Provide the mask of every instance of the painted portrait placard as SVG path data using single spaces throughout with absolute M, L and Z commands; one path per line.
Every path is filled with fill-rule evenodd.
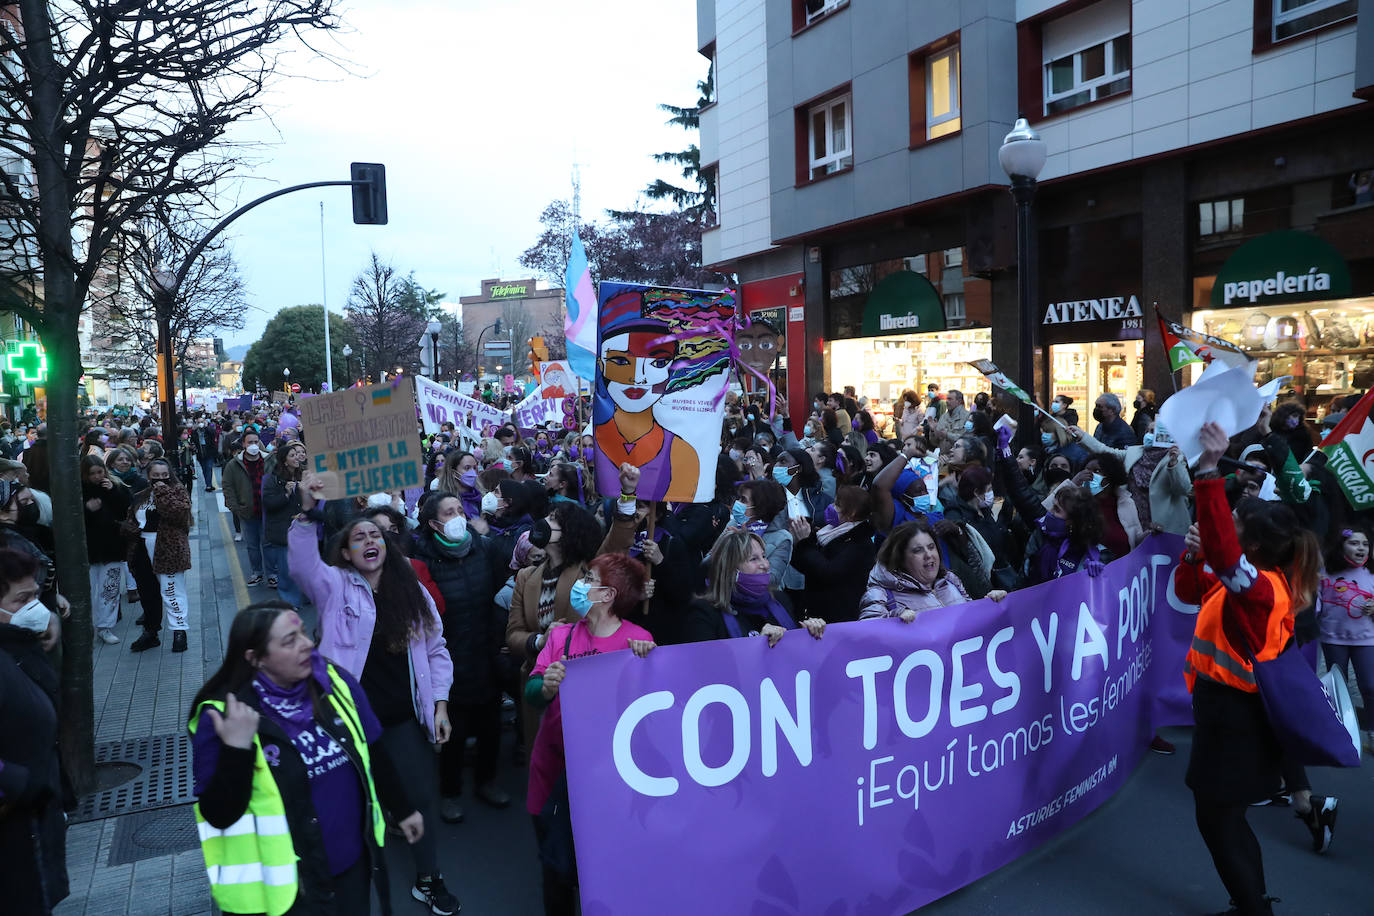
M 597 363 L 593 415 L 598 491 L 608 494 L 619 493 L 619 466 L 627 461 L 642 470 L 637 495 L 640 499 L 702 502 L 712 498 L 724 407 L 723 393 L 731 370 L 729 335 L 733 334 L 737 306 L 734 293 L 660 288 L 634 284 L 600 283 Z

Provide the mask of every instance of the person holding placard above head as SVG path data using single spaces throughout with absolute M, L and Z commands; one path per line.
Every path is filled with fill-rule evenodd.
M 1267 896 L 1260 846 L 1246 820 L 1249 804 L 1277 792 L 1283 777 L 1283 754 L 1270 722 L 1255 677 L 1253 663 L 1275 659 L 1292 643 L 1295 609 L 1305 607 L 1316 595 L 1321 559 L 1315 535 L 1301 527 L 1290 506 L 1247 498 L 1231 512 L 1217 463 L 1228 449 L 1227 435 L 1217 423 L 1207 422 L 1197 436 L 1202 450 L 1194 472 L 1198 520 L 1185 537 L 1185 551 L 1173 584 L 1179 600 L 1201 606 L 1184 668 L 1196 725 L 1186 780 L 1194 794 L 1197 825 L 1237 914 L 1272 914 L 1271 898 Z M 1336 800 L 1294 791 L 1292 802 L 1313 834 L 1314 846 L 1321 853 L 1329 844 L 1336 816 Z
M 294 580 L 319 609 L 320 652 L 358 679 L 383 729 L 378 746 L 406 784 L 408 796 L 430 826 L 437 822 L 439 793 L 432 749 L 447 742 L 451 734 L 448 703 L 454 670 L 443 634 L 443 624 L 432 599 L 401 550 L 392 548 L 378 524 L 365 517 L 352 518 L 324 548 L 328 563 L 321 559 L 315 528 L 319 513 L 314 510 L 327 483 L 320 477 L 308 472 L 299 485 L 302 512 L 288 530 L 288 558 Z M 437 865 L 437 840 L 430 830 L 411 847 L 417 875 L 410 894 L 439 916 L 458 912 L 458 899 L 447 890 Z

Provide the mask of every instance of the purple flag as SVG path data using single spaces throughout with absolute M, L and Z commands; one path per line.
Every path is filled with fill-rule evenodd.
M 1013 594 L 1000 604 L 986 600 L 924 613 L 908 626 L 895 619 L 835 625 L 817 642 L 801 631 L 789 632 L 773 650 L 760 637 L 660 648 L 641 661 L 627 651 L 572 660 L 562 687 L 564 731 L 583 910 L 588 916 L 652 912 L 901 915 L 976 880 L 1038 846 L 1090 813 L 1124 784 L 1147 748 L 1155 726 L 1191 722 L 1182 668 L 1197 609 L 1172 599 L 1172 578 L 1183 539 L 1157 534 L 1094 580 L 1083 572 Z

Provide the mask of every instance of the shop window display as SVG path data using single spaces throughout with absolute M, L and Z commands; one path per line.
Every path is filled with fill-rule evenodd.
M 1326 415 L 1330 401 L 1374 386 L 1374 298 L 1336 300 L 1313 304 L 1290 304 L 1259 306 L 1247 309 L 1200 310 L 1193 313 L 1193 328 L 1238 344 L 1257 360 L 1256 376 L 1261 380 L 1290 374 L 1292 391 L 1305 396 L 1316 420 Z

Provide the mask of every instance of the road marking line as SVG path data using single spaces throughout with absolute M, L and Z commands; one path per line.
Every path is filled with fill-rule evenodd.
M 228 563 L 233 584 L 236 601 L 239 609 L 245 608 L 251 604 L 237 551 L 225 513 L 216 513 L 219 517 L 220 526 L 222 537 L 222 542 L 227 548 Z

